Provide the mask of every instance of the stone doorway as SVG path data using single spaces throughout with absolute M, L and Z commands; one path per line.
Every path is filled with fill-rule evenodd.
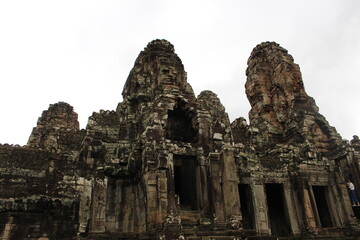
M 328 195 L 328 187 L 324 186 L 312 186 L 315 200 L 316 204 L 316 208 L 318 213 L 320 223 L 323 228 L 329 227 L 333 227 L 333 224 L 329 208 Z
M 283 184 L 265 184 L 268 209 L 271 231 L 273 236 L 288 236 L 290 233 L 290 225 L 288 215 L 288 210 L 286 207 L 285 202 Z
M 168 116 L 166 128 L 166 138 L 171 140 L 183 142 L 188 142 L 190 143 L 195 142 L 196 138 L 196 131 L 193 125 L 192 117 L 191 117 L 189 112 L 185 110 L 185 105 L 183 102 L 179 101 L 173 110 L 168 110 Z
M 196 174 L 197 166 L 196 161 L 197 161 L 195 156 L 188 156 L 174 155 L 174 177 L 175 193 L 179 196 L 180 202 L 180 210 L 198 210 L 199 207 L 198 200 Z
M 251 188 L 249 184 L 239 184 L 238 186 L 240 198 L 240 202 L 242 218 L 242 224 L 244 229 L 253 229 L 254 227 L 254 220 L 253 215 L 254 217 L 252 198 Z

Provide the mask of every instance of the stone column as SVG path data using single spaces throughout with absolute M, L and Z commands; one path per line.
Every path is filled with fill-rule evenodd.
M 289 219 L 290 223 L 291 227 L 290 225 L 293 234 L 296 235 L 301 233 L 299 222 L 300 220 L 298 215 L 297 202 L 294 196 L 295 195 L 293 192 L 290 184 L 284 184 L 284 191 L 285 199 L 286 209 L 288 212 Z
M 178 239 L 181 229 L 181 221 L 180 212 L 179 199 L 175 192 L 174 173 L 173 167 L 171 167 L 166 170 L 167 174 L 162 177 L 168 177 L 166 178 L 167 182 L 167 207 L 166 212 L 164 212 L 165 217 L 164 221 L 165 239 L 167 240 Z
M 162 216 L 159 205 L 159 194 L 157 190 L 158 188 L 157 184 L 158 186 L 157 174 L 153 172 L 148 172 L 144 175 L 144 179 L 146 188 L 147 208 L 146 207 L 147 215 L 147 230 L 151 232 L 155 231 L 162 223 Z
M 222 189 L 221 184 L 221 173 L 220 158 L 219 153 L 210 153 L 210 171 L 211 195 L 213 207 L 213 211 L 214 223 L 217 224 L 225 224 L 224 209 L 224 202 Z
M 199 186 L 200 184 L 200 189 L 201 201 L 199 205 L 201 211 L 205 214 L 209 213 L 209 199 L 208 186 L 208 182 L 207 175 L 206 166 L 200 165 L 202 166 L 199 166 L 200 177 Z
M 221 152 L 220 157 L 222 165 L 222 185 L 224 204 L 225 215 L 226 219 L 233 229 L 237 229 L 241 227 L 241 219 L 240 201 L 238 187 L 238 182 L 236 172 L 236 167 L 235 162 L 234 155 L 232 150 L 225 149 Z
M 263 235 L 270 235 L 271 231 L 269 227 L 269 221 L 267 204 L 266 199 L 264 186 L 262 185 L 253 185 L 252 190 L 253 190 L 254 202 L 255 224 L 256 230 L 258 234 Z
M 306 189 L 303 189 L 303 194 L 305 213 L 307 226 L 308 228 L 311 232 L 315 232 L 317 231 L 317 227 L 315 215 L 312 207 L 309 189 L 304 188 Z
M 106 205 L 105 210 L 106 220 L 105 227 L 107 231 L 115 231 L 117 228 L 116 206 L 116 203 L 119 201 L 116 196 L 118 196 L 120 191 L 121 191 L 120 188 L 117 192 L 116 178 L 108 178 L 107 183 Z
M 6 222 L 2 233 L 0 233 L 0 239 L 5 240 L 10 240 L 11 233 L 12 228 L 16 227 L 16 224 L 13 224 L 14 217 L 10 216 L 6 218 L 7 220 Z
M 88 226 L 88 222 L 90 218 L 91 207 L 90 209 L 91 203 L 92 187 L 93 179 L 88 180 L 82 177 L 80 177 L 77 181 L 77 188 L 80 193 L 79 214 L 79 232 L 82 233 L 86 232 L 86 230 Z
M 91 232 L 105 232 L 105 204 L 106 200 L 107 184 L 107 178 L 102 179 L 98 178 L 96 178 L 94 182 L 93 192 L 92 197 L 92 213 L 90 229 Z

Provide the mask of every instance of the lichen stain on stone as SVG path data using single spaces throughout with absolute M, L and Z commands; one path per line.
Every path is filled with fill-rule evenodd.
M 185 69 L 172 44 L 165 40 L 154 40 L 139 54 L 125 84 L 122 94 L 124 99 L 115 110 L 101 110 L 90 115 L 86 129 L 79 129 L 77 115 L 69 104 L 62 102 L 53 104 L 43 112 L 31 134 L 27 146 L 0 145 L 0 239 L 232 239 L 259 239 L 263 237 L 309 239 L 316 237 L 327 239 L 356 236 L 360 233 L 353 215 L 360 216 L 357 208 L 352 209 L 344 180 L 349 178 L 354 182 L 356 189 L 360 189 L 360 140 L 356 135 L 350 143 L 344 140 L 319 112 L 314 100 L 306 94 L 299 66 L 284 48 L 273 42 L 262 43 L 255 47 L 248 60 L 247 77 L 245 88 L 251 107 L 248 124 L 242 116 L 230 123 L 228 115 L 216 94 L 210 91 L 203 91 L 196 97 L 187 79 Z

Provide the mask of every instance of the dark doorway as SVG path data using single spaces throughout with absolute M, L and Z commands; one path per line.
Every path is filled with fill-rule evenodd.
M 195 142 L 196 132 L 194 128 L 193 127 L 192 119 L 190 116 L 191 114 L 185 111 L 185 104 L 181 102 L 179 102 L 174 108 L 173 110 L 169 110 L 168 112 L 168 116 L 166 128 L 166 138 L 172 140 L 184 142 Z
M 316 204 L 319 217 L 321 225 L 323 228 L 328 227 L 332 227 L 333 225 L 329 209 L 327 194 L 328 196 L 328 188 L 325 186 L 313 186 L 313 191 Z
M 239 184 L 238 187 L 239 191 L 241 208 L 243 228 L 248 229 L 252 229 L 254 228 L 253 217 L 253 210 L 252 197 L 250 185 L 246 184 Z
M 286 208 L 284 202 L 284 193 L 282 184 L 265 184 L 267 201 L 271 231 L 273 236 L 288 236 L 290 232 L 290 225 L 286 213 Z
M 198 210 L 197 192 L 196 183 L 196 172 L 197 166 L 196 161 L 196 157 L 190 156 L 184 156 L 174 155 L 174 175 L 175 193 L 179 196 L 180 200 L 180 208 L 184 210 Z

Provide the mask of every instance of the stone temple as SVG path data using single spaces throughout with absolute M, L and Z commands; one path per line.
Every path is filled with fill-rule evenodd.
M 123 89 L 123 99 L 114 111 L 101 111 L 90 116 L 86 129 L 79 129 L 77 115 L 69 104 L 61 102 L 50 105 L 49 109 L 43 112 L 24 147 L 0 144 L 0 238 L 4 240 L 17 240 L 76 239 L 80 240 L 101 239 L 220 239 L 224 240 L 269 239 L 359 239 L 358 207 L 352 207 L 345 180 L 350 179 L 354 182 L 356 189 L 360 190 L 360 141 L 356 135 L 351 142 L 345 141 L 318 111 L 314 99 L 306 94 L 299 67 L 285 49 L 272 42 L 265 42 L 255 47 L 248 60 L 246 93 L 251 105 L 248 124 L 244 118 L 240 117 L 231 123 L 223 106 L 215 93 L 205 90 L 196 97 L 187 79 L 183 64 L 174 51 L 173 45 L 165 40 L 153 40 L 138 56 Z

